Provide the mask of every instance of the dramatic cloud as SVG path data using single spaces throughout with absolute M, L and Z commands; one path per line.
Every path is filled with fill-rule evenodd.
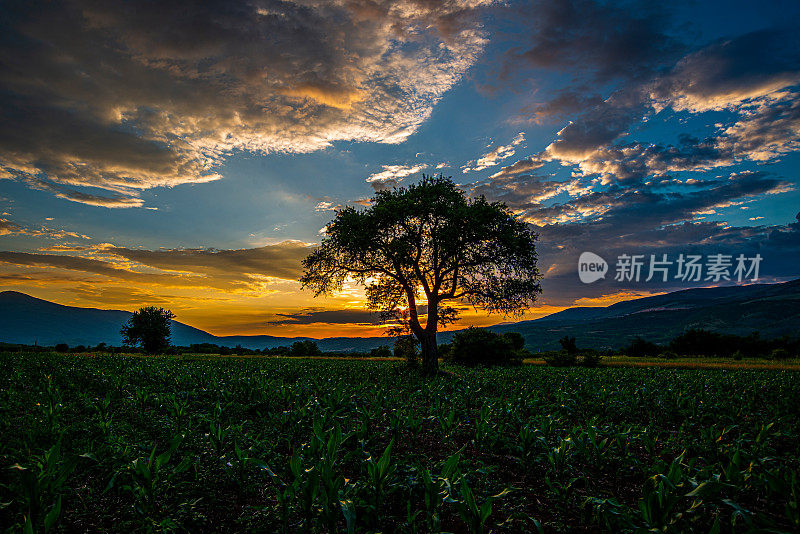
M 528 117 L 530 122 L 537 123 L 541 123 L 548 119 L 553 119 L 602 105 L 603 99 L 601 95 L 592 92 L 588 86 L 581 86 L 573 88 L 565 88 L 559 92 L 556 96 L 544 102 L 535 102 L 523 108 L 521 112 L 523 117 Z
M 595 230 L 608 226 L 614 239 L 623 238 L 627 241 L 635 240 L 635 236 L 656 229 L 694 219 L 699 215 L 714 213 L 716 209 L 730 206 L 763 195 L 780 193 L 792 189 L 793 185 L 789 182 L 760 173 L 747 172 L 733 175 L 726 179 L 713 182 L 710 187 L 696 191 L 665 190 L 659 191 L 658 184 L 649 187 L 637 186 L 629 187 L 613 186 L 603 191 L 595 191 L 579 195 L 567 202 L 554 204 L 526 214 L 526 220 L 538 226 L 568 222 L 586 224 L 594 222 L 601 223 Z
M 33 189 L 51 192 L 57 197 L 76 202 L 89 205 L 110 208 L 128 208 L 141 207 L 144 205 L 144 201 L 134 196 L 124 195 L 118 194 L 110 196 L 97 195 L 62 186 L 43 179 L 16 172 L 12 173 L 21 181 L 25 183 Z
M 483 195 L 491 200 L 503 202 L 522 218 L 525 219 L 533 213 L 539 213 L 544 203 L 563 192 L 567 192 L 572 197 L 588 191 L 577 179 L 564 182 L 546 179 L 535 175 L 521 175 L 517 177 L 495 178 L 476 184 L 470 188 L 470 195 L 475 196 Z
M 676 56 L 683 48 L 670 31 L 670 19 L 663 3 L 598 2 L 589 0 L 568 0 L 558 2 L 538 1 L 530 12 L 532 43 L 526 50 L 514 50 L 508 55 L 511 62 L 507 68 L 522 62 L 537 68 L 589 73 L 594 80 L 629 79 L 646 78 L 659 69 L 665 60 Z
M 532 160 L 554 160 L 567 164 L 581 164 L 583 171 L 612 175 L 619 171 L 621 179 L 649 172 L 642 160 L 654 160 L 653 170 L 658 171 L 657 157 L 651 154 L 631 155 L 643 151 L 666 154 L 664 159 L 685 160 L 688 170 L 709 169 L 743 159 L 764 160 L 795 149 L 797 140 L 796 111 L 798 93 L 790 89 L 800 82 L 800 39 L 794 30 L 772 28 L 714 42 L 676 61 L 675 52 L 684 48 L 666 38 L 670 46 L 636 49 L 624 40 L 615 43 L 613 33 L 606 48 L 597 43 L 590 30 L 587 37 L 549 55 L 543 51 L 555 45 L 556 35 L 570 35 L 573 30 L 583 35 L 587 23 L 602 29 L 592 18 L 615 20 L 618 27 L 624 27 L 616 7 L 603 6 L 585 7 L 574 19 L 557 17 L 559 33 L 536 35 L 537 43 L 534 47 L 543 57 L 528 52 L 522 56 L 535 66 L 557 69 L 556 58 L 566 67 L 581 61 L 596 67 L 595 73 L 616 72 L 624 79 L 607 97 L 601 99 L 582 81 L 567 87 L 550 101 L 531 105 L 522 112 L 538 119 L 579 112 L 558 134 L 556 139 Z M 617 146 L 613 144 L 629 134 L 640 121 L 666 108 L 694 113 L 712 110 L 729 110 L 740 114 L 740 122 L 721 132 L 723 139 L 699 143 L 686 154 L 673 147 L 650 146 L 636 143 Z M 638 72 L 647 73 L 650 77 L 628 76 L 620 63 L 628 51 Z M 631 160 L 638 170 L 616 169 L 619 160 Z M 566 4 L 556 12 L 572 13 L 576 7 Z M 776 120 L 774 133 L 763 127 L 771 120 Z M 633 25 L 640 13 L 625 19 Z M 642 31 L 649 32 L 652 27 L 644 23 Z M 665 37 L 653 34 L 652 38 L 659 42 Z M 756 131 L 760 134 L 748 148 Z
M 501 145 L 497 146 L 474 161 L 471 161 L 462 168 L 462 172 L 465 173 L 482 170 L 489 167 L 497 165 L 501 160 L 514 156 L 517 146 L 523 142 L 525 138 L 524 133 L 520 132 L 508 145 Z
M 543 159 L 558 160 L 568 163 L 578 163 L 589 157 L 598 149 L 614 141 L 627 133 L 633 123 L 641 119 L 648 109 L 638 90 L 621 89 L 613 94 L 600 105 L 581 115 L 558 132 L 556 140 L 551 143 L 539 157 Z
M 689 46 L 688 34 L 672 24 L 666 5 L 575 1 L 542 3 L 529 9 L 530 43 L 507 52 L 503 75 L 506 82 L 513 79 L 533 88 L 529 103 L 519 114 L 532 125 L 563 118 L 569 120 L 543 150 L 504 168 L 470 188 L 470 194 L 503 201 L 540 233 L 540 259 L 547 284 L 559 293 L 562 305 L 604 289 L 609 295 L 620 287 L 575 285 L 575 263 L 580 252 L 663 252 L 692 248 L 705 252 L 731 251 L 768 254 L 771 275 L 785 276 L 797 271 L 785 257 L 798 249 L 798 224 L 738 227 L 719 220 L 725 209 L 798 189 L 794 183 L 762 171 L 759 166 L 800 150 L 800 38 L 794 28 L 769 28 Z M 681 132 L 694 114 L 707 113 L 708 135 L 701 137 Z M 646 124 L 652 120 L 668 126 L 678 141 L 671 145 Z M 530 174 L 555 162 L 572 175 L 567 180 L 559 169 L 549 178 Z
M 731 39 L 725 39 L 710 45 L 681 59 L 670 73 L 656 81 L 650 91 L 650 98 L 661 106 L 668 105 L 675 109 L 697 112 L 730 108 L 747 100 L 775 93 L 786 87 L 800 83 L 800 36 L 795 29 L 773 28 L 750 33 Z
M 0 236 L 5 235 L 10 235 L 14 234 L 19 235 L 39 237 L 45 237 L 53 239 L 75 238 L 76 239 L 90 239 L 90 237 L 82 234 L 61 229 L 56 229 L 45 226 L 35 229 L 26 227 L 4 218 L 0 218 Z
M 20 233 L 24 230 L 21 226 L 7 219 L 0 218 L 0 236 L 5 235 Z
M 542 311 L 578 302 L 605 303 L 614 295 L 636 295 L 679 288 L 674 284 L 580 284 L 575 271 L 579 253 L 590 250 L 613 262 L 618 254 L 762 254 L 763 280 L 797 276 L 796 258 L 800 256 L 800 221 L 785 221 L 798 196 L 797 155 L 800 148 L 800 37 L 790 22 L 798 17 L 794 6 L 741 5 L 719 19 L 714 8 L 692 9 L 667 3 L 594 0 L 499 2 L 488 0 L 248 0 L 152 3 L 142 1 L 58 0 L 44 4 L 4 3 L 0 10 L 0 190 L 9 207 L 0 209 L 0 237 L 9 244 L 0 255 L 0 284 L 22 290 L 32 286 L 61 302 L 134 306 L 147 301 L 176 307 L 194 324 L 233 333 L 271 333 L 319 336 L 373 332 L 378 318 L 359 308 L 364 290 L 354 283 L 326 301 L 299 290 L 301 261 L 313 248 L 319 227 L 343 204 L 369 205 L 364 189 L 379 191 L 405 184 L 423 172 L 446 170 L 474 173 L 464 192 L 501 201 L 540 235 L 537 251 L 545 288 Z M 242 249 L 242 239 L 276 238 L 295 240 Z M 221 180 L 225 182 L 172 192 L 144 190 Z M 494 88 L 492 100 L 468 83 L 486 78 Z M 85 206 L 154 209 L 158 201 L 158 214 L 131 210 L 95 210 Z M 218 249 L 176 248 L 190 243 L 215 243 Z M 468 320 L 477 324 L 492 322 L 475 310 Z M 60 224 L 74 224 L 95 238 L 84 236 Z M 86 206 L 42 198 L 48 195 Z M 785 19 L 783 29 L 768 25 Z
M 642 180 L 648 177 L 658 177 L 673 173 L 708 170 L 732 165 L 743 161 L 762 162 L 771 160 L 800 148 L 800 94 L 787 92 L 780 101 L 760 101 L 757 106 L 741 111 L 742 119 L 720 130 L 719 135 L 702 140 L 683 135 L 678 146 L 640 143 L 613 145 L 597 149 L 584 156 L 577 164 L 584 174 L 600 174 L 606 182 L 617 181 Z
M 301 242 L 286 241 L 282 243 L 251 249 L 228 250 L 198 249 L 150 250 L 115 247 L 111 245 L 83 246 L 56 245 L 47 249 L 60 254 L 54 254 L 0 251 L 0 263 L 19 266 L 48 267 L 98 275 L 114 281 L 121 281 L 139 284 L 175 287 L 205 287 L 228 291 L 266 291 L 273 279 L 296 280 L 301 274 L 301 261 L 313 248 Z
M 408 1 L 282 2 L 271 0 L 156 4 L 141 2 L 66 0 L 46 6 L 18 4 L 3 7 L 0 92 L 0 178 L 20 180 L 69 200 L 107 207 L 142 206 L 138 191 L 148 188 L 218 180 L 217 165 L 232 149 L 256 152 L 309 152 L 342 140 L 401 143 L 429 117 L 434 105 L 476 60 L 486 41 L 474 14 L 491 0 L 431 2 Z M 111 191 L 114 195 L 95 195 L 75 188 L 89 186 Z
M 304 310 L 298 313 L 286 314 L 276 314 L 281 318 L 276 320 L 268 321 L 268 324 L 275 325 L 287 325 L 310 324 L 322 323 L 327 324 L 339 324 L 376 325 L 381 324 L 379 314 L 361 309 L 346 309 L 344 310 Z
M 267 276 L 289 280 L 297 280 L 302 273 L 301 260 L 313 250 L 313 246 L 298 241 L 286 241 L 278 244 L 248 249 L 227 250 L 205 249 L 178 249 L 156 250 L 133 249 L 121 247 L 102 248 L 103 252 L 148 266 L 167 271 L 185 272 L 218 277 L 237 277 L 243 275 Z
M 683 253 L 761 253 L 765 258 L 765 266 L 775 276 L 790 276 L 795 268 L 791 259 L 796 252 L 800 252 L 800 226 L 796 224 L 761 227 L 734 227 L 723 222 L 705 221 L 705 217 L 727 207 L 738 205 L 761 196 L 783 192 L 792 187 L 787 181 L 757 173 L 743 173 L 719 180 L 710 187 L 697 191 L 657 191 L 655 187 L 612 187 L 605 191 L 581 195 L 567 202 L 526 212 L 524 216 L 541 236 L 539 248 L 541 268 L 552 287 L 560 287 L 559 302 L 612 291 L 609 285 L 585 286 L 575 284 L 577 259 L 581 252 L 592 251 L 608 259 L 615 259 L 618 254 Z
M 366 180 L 373 188 L 376 191 L 397 187 L 404 178 L 415 174 L 427 168 L 427 164 L 418 164 L 414 165 L 382 165 L 383 170 L 369 176 Z
M 93 302 L 102 305 L 103 307 L 114 306 L 136 307 L 146 303 L 149 305 L 168 306 L 174 306 L 180 297 L 173 295 L 158 295 L 150 291 L 145 291 L 136 288 L 116 287 L 94 287 L 88 284 L 80 284 L 79 286 L 70 288 L 68 291 L 84 302 Z
M 502 167 L 501 170 L 491 176 L 490 179 L 500 179 L 535 170 L 543 166 L 544 162 L 537 157 L 529 157 L 518 161 L 511 165 Z

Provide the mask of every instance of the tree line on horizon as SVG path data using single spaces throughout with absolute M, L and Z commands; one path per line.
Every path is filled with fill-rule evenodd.
M 514 364 L 531 357 L 543 357 L 555 365 L 575 365 L 578 357 L 588 358 L 622 355 L 634 358 L 721 357 L 737 359 L 749 358 L 786 359 L 800 356 L 800 336 L 785 335 L 777 338 L 763 338 L 758 330 L 744 336 L 720 333 L 701 329 L 690 329 L 661 344 L 653 343 L 639 336 L 617 349 L 599 350 L 579 345 L 575 337 L 566 336 L 560 339 L 561 350 L 546 350 L 532 351 L 526 347 L 523 336 L 516 332 L 500 334 L 485 328 L 470 327 L 455 334 L 453 342 L 438 344 L 438 352 L 445 361 L 470 365 Z M 208 343 L 192 344 L 185 346 L 167 345 L 158 354 L 175 355 L 270 356 L 279 357 L 334 356 L 356 358 L 380 358 L 397 357 L 414 362 L 420 355 L 419 346 L 413 337 L 406 336 L 394 339 L 394 346 L 384 345 L 365 351 L 322 351 L 314 340 L 297 341 L 290 345 L 257 349 L 246 348 L 239 345 L 231 347 Z M 98 344 L 91 346 L 61 343 L 51 346 L 0 343 L 0 352 L 56 352 L 65 353 L 150 354 L 142 346 Z

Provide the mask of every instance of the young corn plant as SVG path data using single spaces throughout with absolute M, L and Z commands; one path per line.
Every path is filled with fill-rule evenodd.
M 240 439 L 234 436 L 232 449 L 223 457 L 223 467 L 227 475 L 236 485 L 237 491 L 241 492 L 245 487 L 247 483 L 247 467 L 250 462 L 251 449 L 244 449 L 240 447 Z
M 99 420 L 97 425 L 107 442 L 108 441 L 112 433 L 112 427 L 113 415 L 110 408 L 111 404 L 111 397 L 107 395 L 93 405 L 95 411 L 98 416 Z
M 305 498 L 303 491 L 306 485 L 304 479 L 307 472 L 303 467 L 300 449 L 294 449 L 289 461 L 289 475 L 293 478 L 284 480 L 278 475 L 265 463 L 257 459 L 249 460 L 269 475 L 276 487 L 275 495 L 278 506 L 282 532 L 286 533 L 290 532 L 290 519 L 294 503 L 302 501 L 301 496 Z M 309 499 L 312 503 L 308 508 L 308 516 L 310 519 L 311 511 L 316 495 L 312 494 Z M 314 488 L 317 488 L 316 481 L 314 481 Z
M 346 518 L 354 512 L 351 506 L 344 506 L 351 501 L 345 495 L 348 483 L 337 467 L 338 454 L 341 446 L 347 438 L 343 437 L 340 427 L 336 425 L 329 433 L 327 443 L 323 450 L 323 454 L 318 464 L 319 479 L 321 484 L 321 489 L 322 519 L 330 532 L 336 532 L 339 518 L 344 515 Z
M 441 509 L 444 502 L 455 502 L 452 498 L 453 489 L 461 479 L 458 468 L 463 448 L 449 457 L 443 464 L 438 476 L 432 475 L 429 469 L 425 468 L 419 469 L 422 485 L 425 522 L 428 532 L 441 532 Z
M 439 411 L 436 417 L 442 436 L 446 439 L 449 437 L 455 426 L 455 414 L 456 416 L 455 408 L 451 408 L 450 410 L 446 412 L 446 416 L 442 411 Z
M 489 531 L 489 521 L 492 511 L 493 501 L 510 492 L 508 488 L 496 495 L 488 497 L 483 502 L 479 504 L 472 490 L 467 484 L 466 479 L 461 478 L 461 499 L 455 502 L 459 515 L 467 525 L 470 533 L 475 534 L 482 534 Z
M 142 388 L 136 389 L 134 394 L 137 407 L 142 411 L 145 411 L 152 396 L 152 391 Z
M 16 464 L 8 468 L 19 473 L 19 499 L 23 505 L 22 532 L 32 534 L 39 531 L 50 532 L 57 524 L 60 517 L 62 506 L 62 499 L 61 492 L 68 478 L 75 469 L 77 462 L 76 458 L 67 459 L 63 457 L 59 441 L 40 457 L 35 458 L 32 467 L 26 467 Z
M 213 420 L 209 422 L 209 431 L 208 435 L 216 456 L 216 457 L 222 460 L 226 449 L 229 435 L 231 432 L 231 427 L 223 427 L 222 423 L 218 421 Z
M 475 439 L 478 444 L 486 444 L 493 432 L 497 424 L 492 422 L 491 412 L 490 408 L 487 404 L 483 404 L 478 412 L 478 416 L 475 422 Z
M 178 527 L 171 515 L 171 511 L 162 498 L 172 488 L 176 487 L 178 476 L 191 468 L 194 462 L 194 458 L 186 456 L 174 467 L 169 466 L 171 458 L 183 440 L 183 435 L 178 435 L 172 439 L 167 450 L 156 456 L 157 445 L 153 445 L 150 455 L 146 458 L 138 457 L 130 465 L 128 473 L 129 483 L 123 486 L 122 490 L 130 493 L 134 500 L 134 509 L 140 520 L 141 526 L 148 531 L 154 531 Z M 197 502 L 187 503 L 192 507 Z
M 50 434 L 55 437 L 59 432 L 59 424 L 63 408 L 62 397 L 59 387 L 53 381 L 52 375 L 45 375 L 45 403 L 37 403 L 43 416 L 47 423 L 47 427 Z
M 176 395 L 172 397 L 167 405 L 170 415 L 175 424 L 175 429 L 179 432 L 185 430 L 188 418 L 188 412 L 190 404 L 189 397 L 182 395 Z
M 697 487 L 687 492 L 691 485 L 685 473 L 686 469 L 691 468 L 690 464 L 684 467 L 685 451 L 672 461 L 665 473 L 661 473 L 654 475 L 648 480 L 643 489 L 643 496 L 639 501 L 639 506 L 640 517 L 645 527 L 651 531 L 658 531 L 665 532 L 680 528 L 681 522 L 701 504 L 700 498 L 701 489 Z M 692 497 L 690 507 L 685 508 L 686 497 Z
M 518 441 L 517 450 L 520 459 L 523 464 L 529 465 L 535 461 L 537 449 L 542 447 L 546 448 L 547 444 L 539 429 L 531 424 L 523 424 L 520 428 L 518 435 Z
M 366 465 L 369 483 L 369 496 L 367 500 L 368 506 L 368 513 L 373 525 L 377 527 L 380 523 L 380 510 L 382 506 L 387 487 L 390 485 L 391 478 L 395 472 L 397 467 L 393 462 L 391 454 L 394 441 L 393 439 L 388 445 L 381 456 L 376 462 L 371 455 L 366 461 Z

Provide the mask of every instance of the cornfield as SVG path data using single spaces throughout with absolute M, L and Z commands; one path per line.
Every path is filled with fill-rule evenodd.
M 0 353 L 0 523 L 13 532 L 117 531 L 410 532 L 800 532 L 798 461 L 800 449 L 800 375 L 791 371 L 761 370 L 516 367 L 496 369 L 445 367 L 449 374 L 424 381 L 400 362 L 239 358 L 212 359 Z

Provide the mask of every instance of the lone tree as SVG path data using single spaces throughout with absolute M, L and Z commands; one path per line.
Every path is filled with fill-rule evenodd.
M 171 311 L 151 306 L 141 308 L 133 313 L 128 322 L 123 325 L 120 331 L 124 345 L 133 346 L 140 345 L 146 353 L 151 354 L 162 352 L 169 347 L 171 332 L 171 320 L 176 317 Z
M 325 228 L 326 236 L 319 247 L 303 260 L 304 273 L 301 279 L 303 286 L 313 289 L 316 295 L 332 293 L 341 289 L 348 277 L 366 286 L 368 308 L 381 312 L 383 318 L 403 322 L 421 344 L 423 372 L 430 375 L 438 371 L 436 334 L 438 327 L 457 320 L 458 310 L 452 306 L 459 302 L 483 308 L 489 312 L 517 316 L 530 306 L 541 291 L 536 261 L 535 241 L 537 237 L 526 224 L 516 219 L 507 206 L 496 202 L 490 203 L 483 196 L 470 200 L 449 178 L 424 176 L 420 182 L 407 188 L 378 191 L 367 209 L 342 208 Z M 427 314 L 425 326 L 419 322 L 422 314 Z

